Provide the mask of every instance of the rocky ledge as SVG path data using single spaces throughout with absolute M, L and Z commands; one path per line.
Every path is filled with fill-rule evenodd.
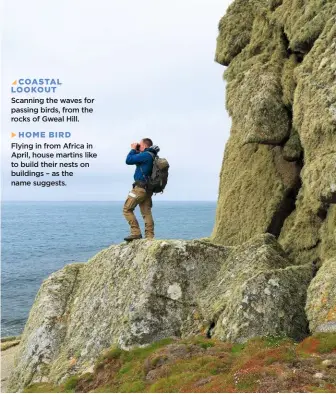
M 313 276 L 313 265 L 294 265 L 287 257 L 273 235 L 265 234 L 256 237 L 238 247 L 227 247 L 213 243 L 208 240 L 140 240 L 127 244 L 113 245 L 100 252 L 86 263 L 71 264 L 56 272 L 44 281 L 37 295 L 22 336 L 15 367 L 8 386 L 11 391 L 19 391 L 29 384 L 39 382 L 59 383 L 71 375 L 90 371 L 102 351 L 114 345 L 127 349 L 137 346 L 143 346 L 163 338 L 199 335 L 237 342 L 243 342 L 255 336 L 287 336 L 299 340 L 308 334 L 308 324 L 305 312 L 307 288 Z

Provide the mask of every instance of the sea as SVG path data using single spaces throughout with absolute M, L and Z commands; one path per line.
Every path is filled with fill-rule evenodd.
M 51 273 L 72 262 L 85 262 L 101 250 L 111 245 L 123 242 L 123 238 L 129 234 L 129 227 L 122 214 L 123 201 L 111 202 L 2 202 L 1 213 L 1 337 L 21 334 L 40 285 Z M 154 200 L 152 210 L 155 223 L 155 239 L 192 239 L 210 236 L 214 225 L 216 202 L 158 201 Z M 138 206 L 135 211 L 144 234 L 144 226 Z

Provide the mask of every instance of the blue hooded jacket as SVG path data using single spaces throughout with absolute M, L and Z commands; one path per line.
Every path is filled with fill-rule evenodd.
M 145 148 L 144 152 L 138 152 L 134 149 L 131 149 L 126 158 L 126 164 L 131 165 L 136 165 L 136 169 L 134 175 L 134 181 L 144 181 L 148 180 L 145 177 L 151 176 L 153 165 L 153 157 L 149 152 L 153 153 L 156 156 L 159 150 L 159 149 L 156 145 L 154 149 L 154 147 Z

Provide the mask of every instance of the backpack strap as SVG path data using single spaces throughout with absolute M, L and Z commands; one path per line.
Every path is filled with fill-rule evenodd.
M 142 169 L 141 164 L 139 165 L 140 167 L 140 169 L 145 180 L 148 182 L 148 179 L 146 179 L 150 177 L 148 176 L 146 177 Z M 152 152 L 146 151 L 148 153 L 152 156 L 153 160 L 153 163 L 156 156 L 152 153 Z
M 140 169 L 144 178 L 147 183 L 148 181 L 148 180 L 144 173 L 142 169 L 141 164 L 140 165 Z

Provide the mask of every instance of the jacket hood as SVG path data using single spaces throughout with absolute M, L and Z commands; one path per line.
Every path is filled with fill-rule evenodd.
M 160 150 L 160 149 L 157 145 L 153 145 L 150 147 L 145 149 L 145 151 L 148 151 L 156 155 L 157 155 Z

